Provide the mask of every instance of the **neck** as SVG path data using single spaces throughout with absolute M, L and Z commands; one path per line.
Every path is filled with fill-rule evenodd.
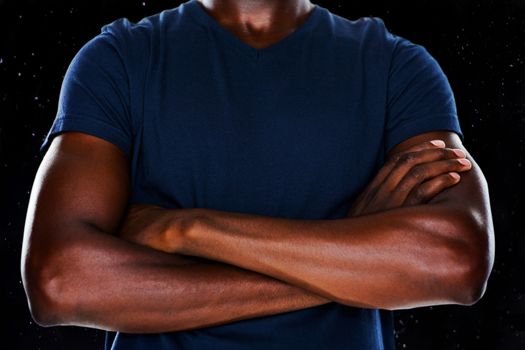
M 295 30 L 308 16 L 310 11 L 315 6 L 308 0 L 197 0 L 204 9 L 222 25 L 231 30 L 240 36 L 261 39 L 281 35 L 285 35 Z

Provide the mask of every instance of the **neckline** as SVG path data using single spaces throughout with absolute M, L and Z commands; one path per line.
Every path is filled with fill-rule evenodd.
M 263 48 L 256 48 L 248 44 L 224 27 L 214 18 L 200 5 L 198 0 L 190 0 L 184 3 L 184 9 L 196 20 L 203 24 L 207 25 L 216 31 L 219 35 L 222 38 L 242 52 L 256 60 L 269 55 L 274 54 L 280 50 L 295 43 L 315 25 L 323 9 L 320 5 L 314 4 L 314 6 L 310 11 L 308 17 L 292 32 L 277 42 Z

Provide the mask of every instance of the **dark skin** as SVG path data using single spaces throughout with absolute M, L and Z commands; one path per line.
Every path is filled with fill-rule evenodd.
M 314 6 L 310 1 L 300 0 L 290 0 L 286 1 L 278 0 L 200 0 L 199 5 L 215 19 L 222 26 L 227 29 L 244 42 L 253 47 L 259 49 L 267 47 L 281 40 L 290 34 L 306 20 Z
M 75 325 L 127 332 L 148 333 L 193 329 L 310 307 L 334 301 L 355 306 L 393 309 L 442 304 L 472 305 L 482 296 L 493 263 L 494 241 L 487 186 L 481 171 L 455 134 L 443 131 L 421 134 L 399 144 L 389 153 L 387 162 L 354 203 L 346 218 L 337 220 L 302 221 L 223 212 L 201 208 L 169 209 L 145 205 L 127 206 L 129 195 L 129 161 L 120 149 L 107 141 L 81 133 L 67 132 L 54 139 L 37 173 L 29 204 L 24 235 L 22 262 L 22 276 L 33 316 L 41 325 Z M 288 17 L 278 15 L 281 5 L 291 9 L 305 8 L 302 1 L 270 1 L 264 2 L 223 1 L 247 11 L 241 4 L 263 4 L 270 18 L 263 15 L 237 16 L 223 23 L 236 23 L 235 18 L 269 19 L 267 25 L 253 26 L 284 35 L 301 21 L 301 13 Z M 472 166 L 459 164 L 452 149 L 463 149 Z M 276 35 L 260 35 L 251 40 L 264 46 L 276 41 Z M 428 144 L 433 138 L 446 141 L 446 148 Z M 271 239 L 271 231 L 281 236 L 279 244 Z M 461 173 L 461 179 L 450 177 L 449 172 Z M 221 249 L 209 249 L 218 243 Z
M 133 206 L 120 234 L 127 239 L 162 251 L 208 258 L 249 269 L 314 292 L 330 300 L 353 306 L 390 309 L 403 309 L 423 306 L 455 303 L 470 305 L 476 302 L 483 294 L 490 270 L 485 263 L 492 265 L 493 243 L 490 231 L 484 231 L 488 226 L 491 230 L 490 209 L 482 202 L 476 202 L 476 193 L 483 196 L 483 184 L 479 169 L 472 169 L 473 159 L 462 165 L 453 150 L 437 148 L 422 140 L 440 137 L 468 155 L 457 135 L 451 132 L 431 132 L 412 137 L 394 148 L 384 166 L 355 202 L 346 219 L 334 220 L 294 220 L 228 212 L 199 208 L 180 212 L 147 205 Z M 149 222 L 156 216 L 162 227 L 136 229 L 141 221 Z M 455 171 L 467 171 L 460 182 L 449 174 Z M 481 216 L 488 213 L 488 223 Z

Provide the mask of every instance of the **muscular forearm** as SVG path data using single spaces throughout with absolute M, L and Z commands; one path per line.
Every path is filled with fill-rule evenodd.
M 85 326 L 108 330 L 145 333 L 184 330 L 228 323 L 233 321 L 286 312 L 323 304 L 329 301 L 314 294 L 263 275 L 217 262 L 195 262 L 190 259 L 157 251 L 136 245 L 84 225 L 73 230 L 76 237 L 74 247 L 63 243 L 55 244 L 58 253 L 53 254 L 53 259 L 45 264 L 50 267 L 44 272 L 46 290 L 45 297 L 49 304 L 54 305 L 53 318 L 41 322 L 53 325 L 59 324 Z
M 358 210 L 350 212 L 352 217 L 335 220 L 294 220 L 213 210 L 201 208 L 177 211 L 178 217 L 168 210 L 165 215 L 174 217 L 172 222 L 154 230 L 161 240 L 153 244 L 159 249 L 221 261 L 270 276 L 312 291 L 329 299 L 358 307 L 401 308 L 454 303 L 469 304 L 476 300 L 486 274 L 490 232 L 480 218 L 490 215 L 483 207 L 478 183 L 465 174 L 462 183 L 444 192 L 439 192 L 451 185 L 449 176 L 440 176 L 444 172 L 465 169 L 455 160 L 447 159 L 458 156 L 450 149 L 435 149 L 425 142 L 408 148 L 407 157 L 391 158 L 356 201 Z M 405 205 L 406 192 L 410 194 Z M 436 197 L 435 203 L 426 203 Z M 419 164 L 418 172 L 412 171 Z
M 268 275 L 315 292 L 327 298 L 353 306 L 394 309 L 443 304 L 458 303 L 470 292 L 469 282 L 471 247 L 464 243 L 477 232 L 470 231 L 469 223 L 463 222 L 464 217 L 438 205 L 427 205 L 401 208 L 359 217 L 334 220 L 293 220 L 204 209 L 196 209 L 193 213 L 193 223 L 178 244 L 171 248 L 180 253 L 204 257 L 232 264 Z

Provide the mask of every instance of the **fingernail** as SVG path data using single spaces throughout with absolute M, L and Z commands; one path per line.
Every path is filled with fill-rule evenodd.
M 459 162 L 464 165 L 470 165 L 470 161 L 467 159 L 458 159 L 458 163 Z
M 461 158 L 465 158 L 466 155 L 465 152 L 459 149 L 455 149 L 452 151 L 456 154 L 455 155 Z
M 445 143 L 441 140 L 434 140 L 430 141 L 433 145 L 438 146 L 444 147 L 445 145 Z
M 453 179 L 457 180 L 461 177 L 460 176 L 458 173 L 454 172 L 450 172 L 449 174 Z

